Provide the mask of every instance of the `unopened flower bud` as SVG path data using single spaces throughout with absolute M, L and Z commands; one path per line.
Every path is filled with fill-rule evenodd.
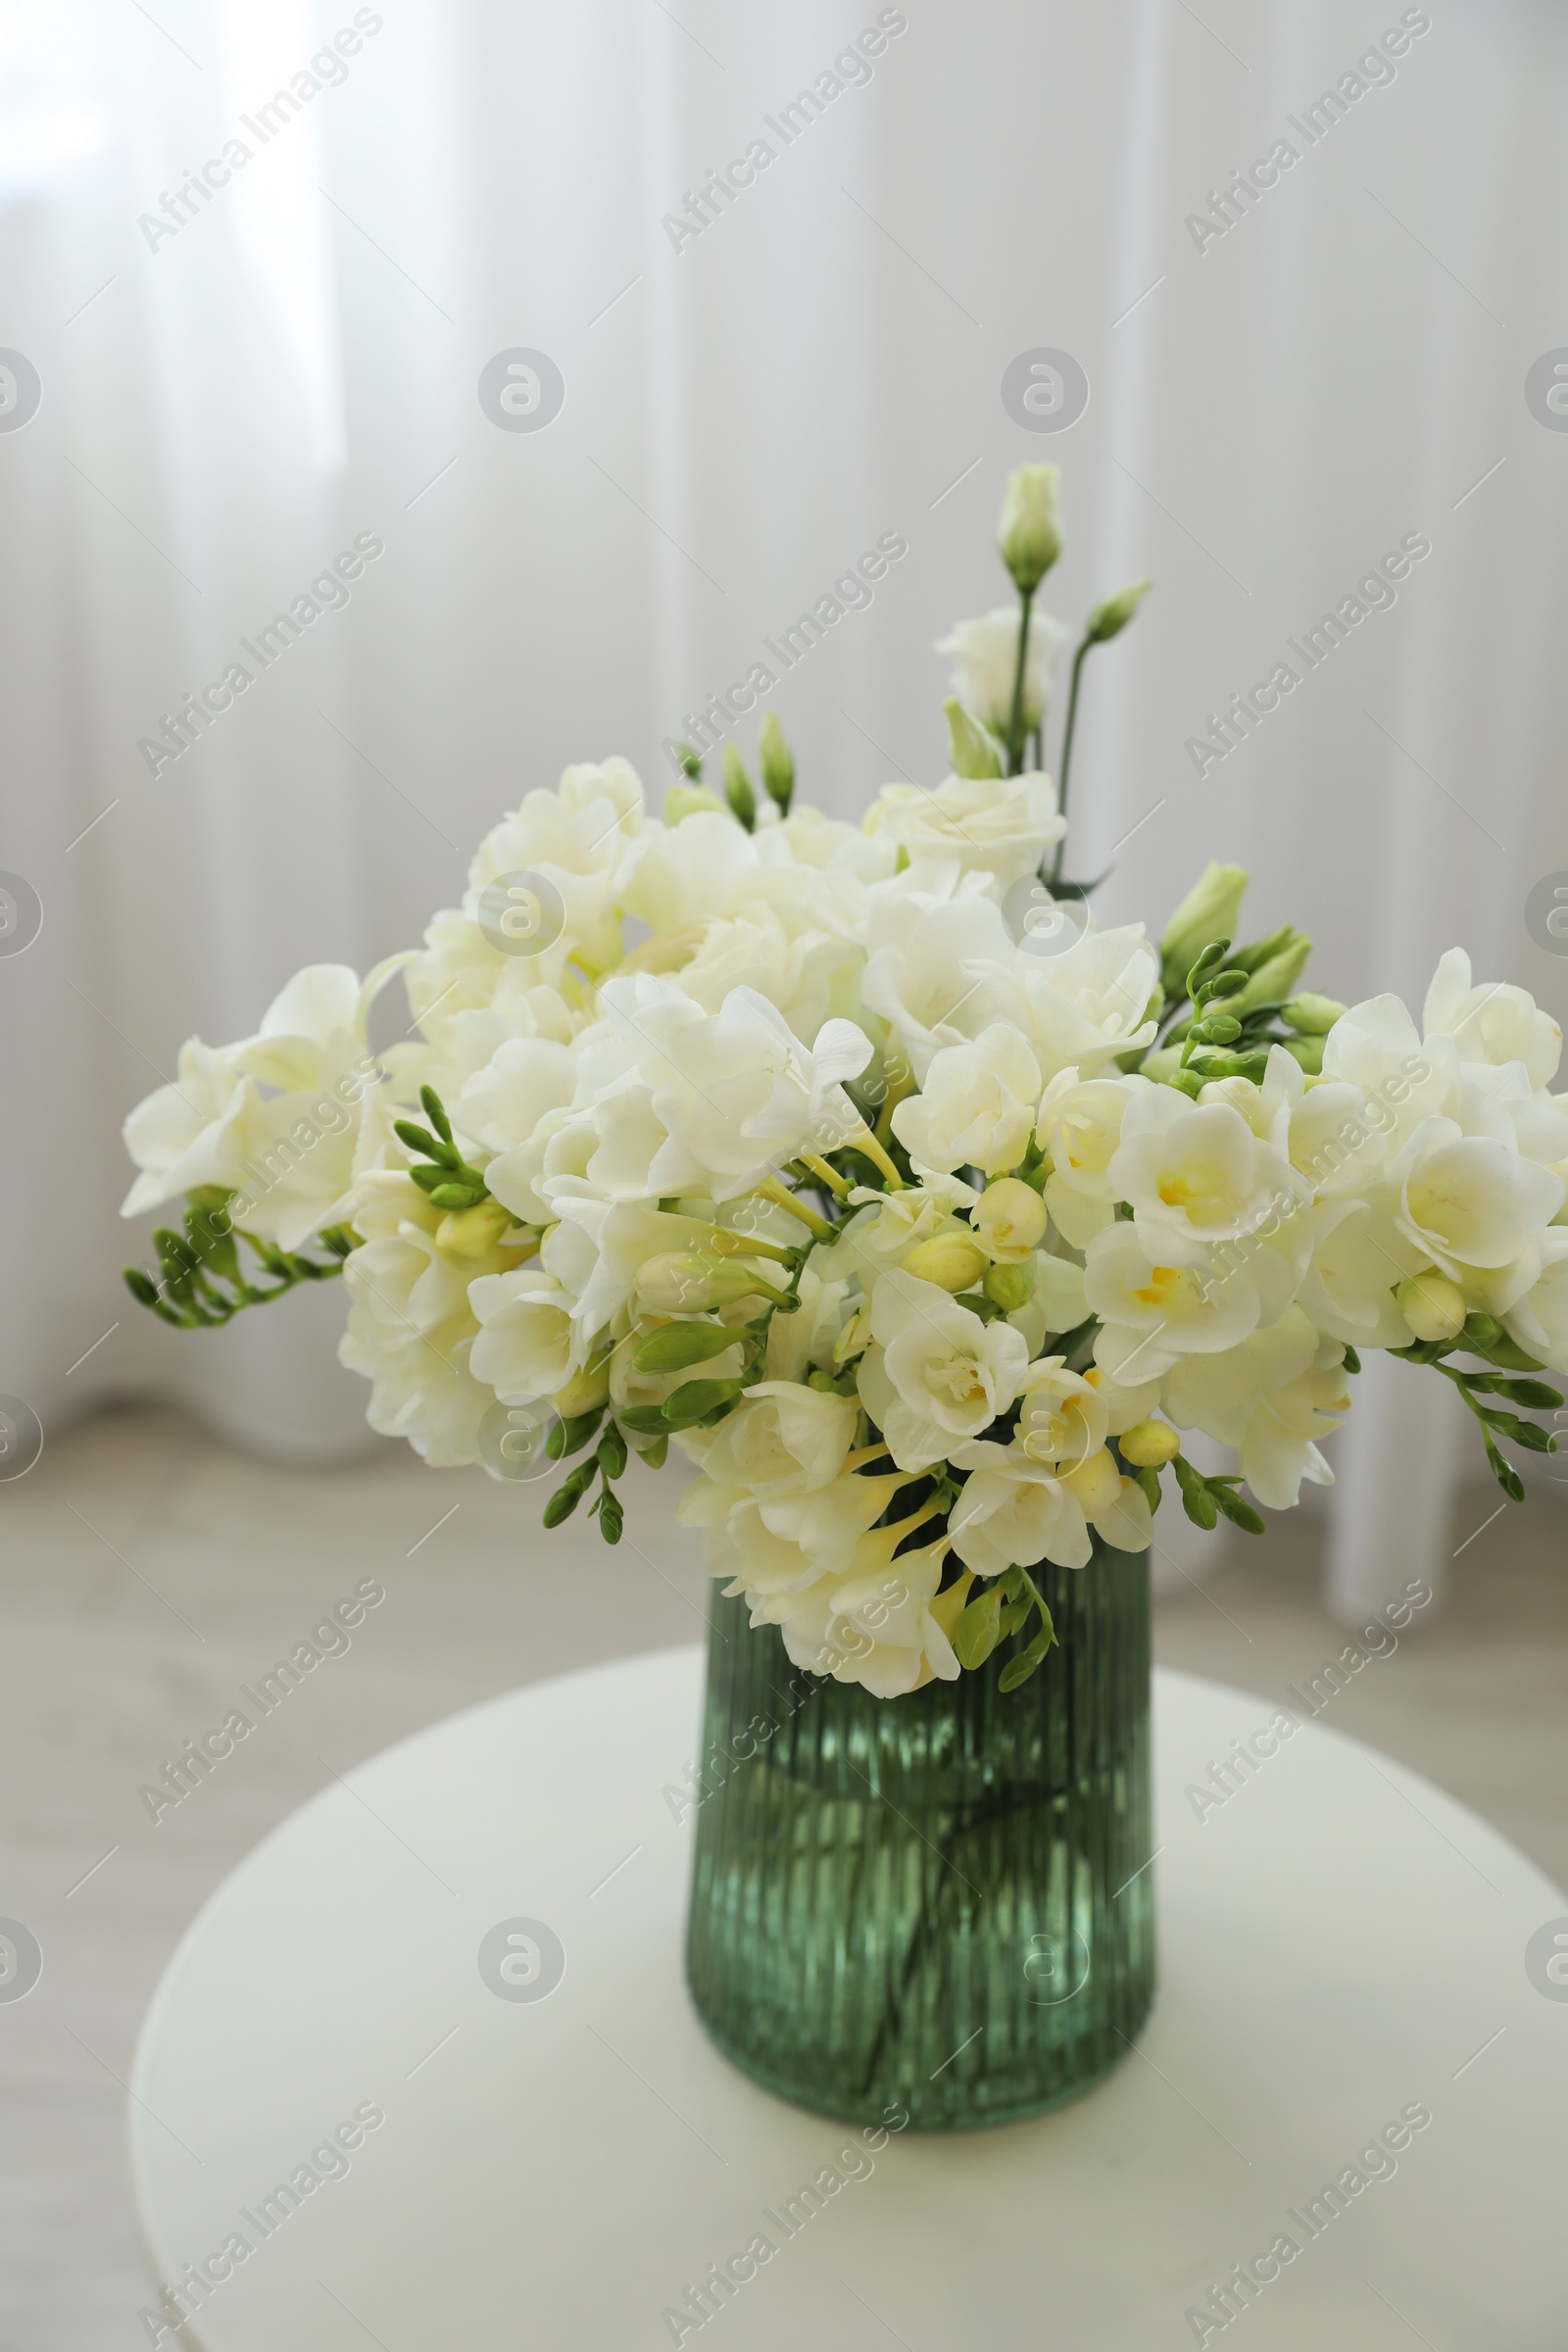
M 663 806 L 663 820 L 667 827 L 675 827 L 686 817 L 699 812 L 724 812 L 724 803 L 707 786 L 689 783 L 672 785 L 667 792 Z
M 764 712 L 760 731 L 758 747 L 761 777 L 764 787 L 783 814 L 788 815 L 795 782 L 795 764 L 775 710 Z
M 742 757 L 734 744 L 726 742 L 723 754 L 723 769 L 726 801 L 737 821 L 749 831 L 754 830 L 757 810 L 756 795 Z
M 665 1313 L 706 1311 L 751 1296 L 773 1296 L 771 1287 L 741 1261 L 722 1259 L 702 1251 L 661 1253 L 645 1261 L 637 1275 L 637 1289 L 643 1300 L 652 1311 Z
M 1306 992 L 1289 999 L 1282 1007 L 1282 1017 L 1285 1023 L 1300 1035 L 1313 1036 L 1326 1035 L 1348 1010 L 1344 1004 L 1321 995 Z
M 1058 558 L 1061 545 L 1057 500 L 1059 468 L 1054 464 L 1020 466 L 1009 474 L 999 529 L 999 550 L 1015 584 L 1022 593 L 1031 593 Z
M 1065 1475 L 1063 1482 L 1090 1520 L 1111 1507 L 1119 1498 L 1121 1492 L 1121 1475 L 1108 1449 L 1102 1447 Z
M 1003 776 L 1003 762 L 1001 749 L 995 740 L 963 708 L 956 698 L 950 698 L 942 705 L 950 730 L 950 752 L 955 775 L 967 779 L 994 779 Z
M 514 1222 L 511 1213 L 497 1200 L 489 1199 L 470 1208 L 451 1211 L 443 1217 L 434 1237 L 439 1249 L 459 1256 L 476 1258 L 484 1256 L 496 1246 L 501 1236 Z
M 1462 1294 L 1454 1284 L 1433 1270 L 1402 1281 L 1394 1291 L 1396 1302 L 1418 1342 L 1442 1342 L 1454 1338 L 1463 1329 L 1468 1311 Z
M 1160 942 L 1163 987 L 1168 998 L 1179 999 L 1185 995 L 1189 972 L 1208 943 L 1234 938 L 1249 878 L 1247 868 L 1210 861 L 1197 884 L 1187 894 L 1171 917 Z
M 555 1411 L 564 1419 L 575 1418 L 599 1409 L 607 1402 L 609 1396 L 609 1354 L 599 1364 L 585 1367 L 549 1399 Z
M 1006 1312 L 1013 1312 L 1025 1306 L 1033 1297 L 1037 1286 L 1037 1279 L 1033 1264 L 1025 1262 L 994 1262 L 988 1267 L 983 1280 L 983 1288 L 986 1296 Z
M 1092 643 L 1105 642 L 1121 632 L 1134 616 L 1144 597 L 1152 585 L 1152 579 L 1146 577 L 1106 600 L 1092 612 L 1086 624 L 1085 636 Z
M 1228 1001 L 1231 1010 L 1246 1013 L 1258 1005 L 1277 1003 L 1290 997 L 1295 984 L 1310 956 L 1313 943 L 1309 936 L 1287 926 L 1266 956 L 1252 964 L 1247 986 Z
M 967 1290 L 980 1280 L 989 1262 L 976 1241 L 957 1229 L 938 1234 L 916 1246 L 903 1262 L 905 1272 L 954 1294 Z
M 980 1242 L 995 1262 L 1019 1265 L 1044 1239 L 1048 1221 L 1047 1210 L 1037 1191 L 1017 1177 L 1004 1177 L 989 1186 L 972 1212 L 971 1221 Z
M 1169 1423 L 1151 1417 L 1138 1422 L 1119 1437 L 1117 1443 L 1123 1459 L 1136 1467 L 1159 1468 L 1171 1461 L 1180 1449 L 1181 1442 L 1179 1434 Z

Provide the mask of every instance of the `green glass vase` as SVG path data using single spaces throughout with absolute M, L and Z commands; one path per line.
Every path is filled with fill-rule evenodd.
M 998 1678 L 1026 1636 L 1002 1643 L 984 1668 L 890 1701 L 791 1666 L 776 1627 L 750 1628 L 745 1601 L 713 1592 L 686 1970 L 696 2009 L 716 2046 L 755 2080 L 793 2102 L 846 2120 L 954 2131 L 1015 2120 L 1078 2096 L 1124 2057 L 1150 2010 L 1154 1982 L 1150 1759 L 1150 1660 L 1148 1558 L 1097 1545 L 1087 1569 L 1035 1571 L 1059 1638 L 1041 1669 L 1006 1694 Z

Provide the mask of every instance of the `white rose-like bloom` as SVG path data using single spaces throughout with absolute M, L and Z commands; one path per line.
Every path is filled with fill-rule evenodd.
M 1163 1404 L 1168 1417 L 1180 1428 L 1197 1427 L 1235 1449 L 1241 1470 L 1260 1502 L 1273 1509 L 1295 1507 L 1303 1478 L 1319 1484 L 1333 1484 L 1333 1474 L 1314 1441 L 1336 1429 L 1351 1404 L 1343 1370 L 1344 1345 L 1324 1340 L 1299 1306 L 1292 1305 L 1279 1320 L 1225 1353 L 1185 1357 L 1164 1379 Z
M 781 1013 L 799 1039 L 813 1039 L 834 1010 L 835 985 L 860 957 L 852 944 L 815 927 L 791 933 L 773 910 L 765 909 L 710 922 L 694 955 L 677 967 L 679 985 L 710 1011 L 716 1013 L 735 987 L 746 987 L 765 998 Z
M 545 1113 L 571 1103 L 576 1082 L 576 1057 L 571 1047 L 544 1037 L 516 1038 L 502 1043 L 486 1064 L 467 1080 L 451 1111 L 456 1125 L 489 1152 L 500 1153 L 530 1144 Z
M 1119 1054 L 1152 1045 L 1157 1026 L 1147 1010 L 1159 985 L 1159 957 L 1139 924 L 1102 932 L 1092 927 L 1059 956 L 1045 957 L 1018 950 L 1011 964 L 1023 996 L 1023 1008 L 1013 1003 L 1009 1013 L 1027 1030 L 1047 1082 L 1072 1066 L 1087 1080 Z
M 1107 1166 L 1108 1180 L 1116 1197 L 1132 1205 L 1137 1239 L 1154 1263 L 1163 1258 L 1180 1265 L 1200 1262 L 1213 1244 L 1273 1231 L 1288 1214 L 1310 1200 L 1310 1189 L 1280 1150 L 1260 1139 L 1239 1110 L 1223 1101 L 1196 1104 L 1176 1089 L 1152 1086 L 1133 1097 L 1123 1119 L 1120 1142 Z
M 338 1348 L 339 1360 L 373 1383 L 367 1418 L 379 1433 L 403 1438 L 433 1467 L 463 1466 L 478 1461 L 478 1422 L 495 1401 L 494 1392 L 471 1377 L 467 1359 L 477 1327 L 466 1293 L 474 1272 L 499 1271 L 503 1261 L 493 1252 L 488 1262 L 448 1258 L 418 1220 L 424 1209 L 412 1203 L 409 1214 L 351 1253 L 343 1277 L 350 1301 L 349 1322 Z M 415 1188 L 398 1178 L 386 1190 L 412 1196 Z
M 905 1470 L 924 1469 L 950 1452 L 953 1442 L 976 1436 L 1014 1401 L 1028 1366 L 1028 1350 L 1023 1337 L 1004 1322 L 985 1323 L 937 1287 L 898 1270 L 878 1278 L 871 1298 L 871 1330 L 876 1344 L 859 1364 L 858 1384 L 862 1403 L 884 1436 L 895 1463 Z
M 1453 1121 L 1435 1117 L 1421 1123 L 1391 1168 L 1391 1181 L 1398 1188 L 1398 1230 L 1451 1280 L 1462 1284 L 1469 1269 L 1495 1270 L 1512 1265 L 1557 1214 L 1568 1191 L 1563 1178 L 1492 1139 L 1465 1136 Z
M 931 1612 L 949 1544 L 946 1532 L 933 1544 L 902 1554 L 887 1565 L 845 1577 L 826 1577 L 767 1607 L 766 1618 L 779 1624 L 787 1652 L 796 1665 L 841 1682 L 860 1684 L 879 1697 L 892 1698 L 935 1679 L 956 1680 L 960 1670 L 949 1639 Z
M 936 650 L 953 657 L 952 690 L 973 717 L 1004 744 L 1010 727 L 1021 610 L 1016 606 L 996 609 L 986 615 L 956 623 L 949 636 L 937 643 Z M 1054 669 L 1061 648 L 1069 641 L 1071 632 L 1049 614 L 1037 611 L 1032 613 L 1025 668 L 1023 721 L 1027 733 L 1039 727 L 1049 706 Z
M 888 1022 L 922 1086 L 936 1051 L 967 1041 L 992 1022 L 1013 1018 L 1017 1010 L 1016 950 L 999 905 L 972 889 L 949 899 L 918 892 L 884 895 L 873 903 L 866 924 L 867 962 L 860 986 L 864 1004 Z
M 854 1438 L 858 1414 L 857 1399 L 784 1381 L 767 1381 L 750 1388 L 732 1412 L 712 1430 L 680 1433 L 685 1449 L 699 1459 L 710 1481 L 762 1497 L 815 1491 L 839 1478 Z
M 1455 1040 L 1461 1061 L 1500 1065 L 1516 1061 L 1524 1065 L 1531 1087 L 1538 1091 L 1548 1087 L 1561 1057 L 1562 1032 L 1557 1022 L 1523 989 L 1507 984 L 1473 985 L 1469 956 L 1457 947 L 1442 956 L 1424 1002 L 1423 1026 L 1429 1037 L 1441 1034 Z
M 934 792 L 906 782 L 886 785 L 863 820 L 866 833 L 885 836 L 906 853 L 913 865 L 941 862 L 982 877 L 987 894 L 1000 902 L 1014 883 L 1038 871 L 1045 851 L 1063 837 L 1067 821 L 1057 813 L 1054 783 L 1043 772 L 1028 772 L 1006 779 L 951 777 Z
M 1004 1174 L 1023 1160 L 1033 1131 L 1041 1091 L 1040 1069 L 1023 1035 L 1011 1024 L 998 1022 L 983 1029 L 971 1045 L 942 1049 L 931 1058 L 921 1093 L 900 1102 L 892 1115 L 893 1130 L 918 1165 L 949 1174 L 963 1164 L 977 1166 L 989 1177 Z
M 468 1302 L 481 1328 L 469 1350 L 469 1367 L 474 1377 L 491 1388 L 504 1402 L 527 1402 L 556 1394 L 581 1365 L 582 1357 L 571 1321 L 572 1297 L 536 1265 L 506 1273 L 482 1276 L 468 1286 Z
M 605 1098 L 593 1106 L 600 1121 L 624 1102 L 630 1107 L 616 1137 L 623 1146 L 614 1181 L 618 1189 L 648 1197 L 703 1191 L 721 1203 L 751 1189 L 805 1149 L 828 1151 L 857 1133 L 865 1123 L 843 1090 L 842 1080 L 860 1074 L 872 1054 L 871 1043 L 854 1023 L 836 1019 L 825 1023 L 809 1050 L 793 1034 L 783 1016 L 754 990 L 734 989 L 715 1014 L 709 1014 L 673 982 L 640 974 L 608 982 L 600 994 L 606 1022 L 641 1082 L 637 1093 Z M 593 1078 L 585 1048 L 579 1067 L 579 1101 Z
M 618 757 L 602 764 L 584 763 L 565 769 L 559 791 L 535 790 L 526 795 L 518 810 L 496 826 L 481 845 L 470 869 L 466 914 L 474 920 L 483 892 L 503 874 L 538 872 L 559 895 L 564 910 L 564 929 L 557 938 L 546 940 L 537 957 L 507 959 L 536 963 L 540 977 L 554 979 L 569 954 L 595 972 L 616 964 L 622 952 L 617 902 L 643 826 L 643 790 L 634 770 Z

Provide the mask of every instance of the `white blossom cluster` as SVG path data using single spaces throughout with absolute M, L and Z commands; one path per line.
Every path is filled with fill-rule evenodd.
M 663 822 L 650 816 L 634 770 L 614 758 L 533 793 L 481 845 L 463 904 L 366 984 L 339 965 L 307 968 L 240 1045 L 184 1048 L 177 1077 L 128 1119 L 133 1212 L 197 1189 L 232 1197 L 232 1225 L 288 1250 L 331 1227 L 348 1234 L 346 1363 L 371 1381 L 369 1420 L 439 1465 L 474 1463 L 493 1408 L 547 1400 L 569 1427 L 615 1432 L 597 1459 L 662 1451 L 666 1429 L 701 1466 L 681 1515 L 704 1532 L 709 1561 L 803 1664 L 890 1695 L 958 1673 L 975 1598 L 1044 1562 L 1084 1567 L 1094 1544 L 1146 1548 L 1160 1471 L 1195 1428 L 1227 1446 L 1258 1501 L 1279 1508 L 1330 1474 L 1318 1445 L 1348 1411 L 1355 1349 L 1442 1343 L 1478 1315 L 1501 1327 L 1517 1359 L 1568 1371 L 1568 1099 L 1551 1095 L 1561 1033 L 1519 988 L 1475 985 L 1461 950 L 1440 963 L 1420 1025 L 1387 995 L 1332 1017 L 1317 1054 L 1271 1043 L 1259 1074 L 1173 1084 L 1160 955 L 1140 926 L 1087 930 L 1054 956 L 1015 940 L 1003 906 L 1063 831 L 1043 773 L 886 788 L 859 828 L 764 802 L 748 824 L 682 787 Z M 472 1200 L 441 1207 L 397 1123 L 418 1118 L 421 1087 L 440 1098 Z M 482 922 L 485 893 L 524 872 L 556 912 L 518 954 Z M 365 1030 L 371 995 L 400 968 L 416 1023 L 408 1041 L 373 1056 Z
M 341 1359 L 371 1382 L 369 1421 L 439 1466 L 475 1463 L 512 1479 L 582 1454 L 544 1506 L 551 1527 L 584 1502 L 615 1543 L 629 1451 L 658 1466 L 672 1437 L 700 1466 L 681 1514 L 703 1533 L 710 1567 L 805 1667 L 890 1697 L 980 1666 L 1004 1642 L 1004 1691 L 1036 1672 L 1055 1634 L 1033 1571 L 1149 1547 L 1167 1467 L 1190 1518 L 1263 1532 L 1252 1501 L 1280 1509 L 1331 1475 L 1318 1446 L 1348 1411 L 1361 1348 L 1396 1349 L 1452 1381 L 1479 1424 L 1492 1471 L 1515 1500 L 1525 1490 L 1497 1441 L 1550 1450 L 1545 1429 L 1507 1408 L 1562 1404 L 1532 1373 L 1568 1365 L 1568 1098 L 1552 1096 L 1561 1032 L 1521 989 L 1475 985 L 1461 950 L 1442 958 L 1419 1028 L 1393 996 L 1352 1007 L 1295 990 L 1312 943 L 1292 927 L 1236 947 L 1245 871 L 1211 864 L 1153 946 L 1140 925 L 1101 929 L 1062 868 L 1074 722 L 1085 658 L 1125 631 L 1152 583 L 1141 579 L 1094 608 L 1074 648 L 1056 788 L 1044 768 L 1044 728 L 1065 632 L 1034 600 L 1061 548 L 1057 467 L 1039 464 L 1009 475 L 997 547 L 1019 600 L 953 631 L 952 775 L 939 789 L 887 785 L 858 828 L 794 804 L 794 764 L 772 713 L 760 730 L 761 796 L 728 742 L 720 799 L 692 752 L 658 819 L 624 760 L 574 766 L 495 827 L 474 858 L 463 904 L 368 977 L 318 965 L 293 979 L 248 1041 L 183 1049 L 177 1078 L 130 1114 L 131 1214 L 185 1195 L 183 1233 L 155 1232 L 163 1279 L 127 1269 L 132 1294 L 172 1324 L 203 1327 L 341 1269 L 351 1301 Z M 369 1050 L 370 1004 L 400 970 L 414 1018 L 397 1046 Z M 1188 1430 L 1234 1454 L 1234 1471 L 1200 1471 L 1182 1447 Z

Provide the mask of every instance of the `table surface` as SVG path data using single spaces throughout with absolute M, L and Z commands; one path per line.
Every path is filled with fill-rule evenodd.
M 1232 2333 L 1188 2314 L 1283 2235 L 1296 2249 L 1244 2307 L 1250 2352 L 1560 2352 L 1568 2333 L 1562 2217 L 1568 2154 L 1568 1999 L 1548 1993 L 1539 1937 L 1568 1902 L 1513 1846 L 1427 1782 L 1352 1740 L 1306 1722 L 1223 1803 L 1199 1806 L 1190 1789 L 1277 1714 L 1271 1702 L 1175 1673 L 1154 1677 L 1160 1987 L 1137 2051 L 1086 2099 L 1033 2122 L 954 2137 L 902 2134 L 873 2153 L 851 2129 L 777 2101 L 731 2069 L 701 2034 L 680 1976 L 690 1841 L 664 1790 L 684 1781 L 700 1726 L 701 1658 L 695 1648 L 631 1659 L 510 1693 L 414 1736 L 321 1791 L 260 1845 L 203 1908 L 170 1965 L 144 2025 L 129 2106 L 134 2182 L 150 2260 L 163 2286 L 206 2264 L 207 2295 L 185 2286 L 189 2324 L 158 2340 L 217 2352 L 633 2351 L 718 2332 L 730 2350 L 1032 2345 L 1057 2352 L 1152 2352 Z M 690 2290 L 762 2234 L 776 2249 L 705 2322 Z M 498 1971 L 494 1953 L 515 1920 L 543 1923 L 562 1949 L 537 1935 Z M 1395 2155 L 1373 2140 L 1411 2108 L 1431 2115 Z M 789 2235 L 784 2207 L 820 2175 L 824 2185 Z

